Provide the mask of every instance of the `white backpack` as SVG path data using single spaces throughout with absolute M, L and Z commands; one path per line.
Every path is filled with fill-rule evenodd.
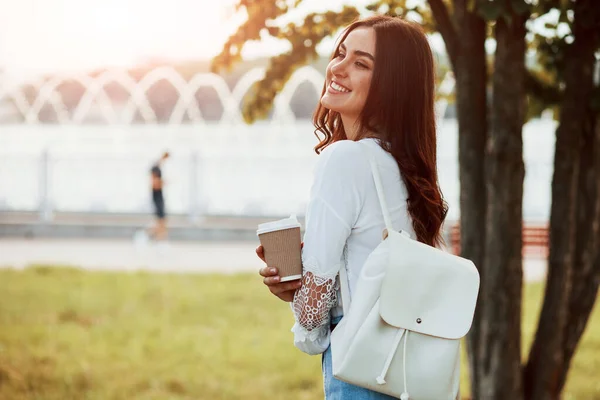
M 344 267 L 340 273 L 340 279 L 344 316 L 331 335 L 331 344 L 333 375 L 340 380 L 405 400 L 455 400 L 459 394 L 460 366 L 460 339 L 466 335 L 471 326 L 479 288 L 479 273 L 472 262 L 411 239 L 407 233 L 394 231 L 384 196 L 378 170 L 369 150 L 365 145 L 366 154 L 369 159 L 386 227 L 383 241 L 368 257 L 362 269 L 350 302 L 347 275 Z

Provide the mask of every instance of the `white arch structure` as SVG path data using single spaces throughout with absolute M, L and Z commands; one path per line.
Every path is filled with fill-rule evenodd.
M 117 70 L 109 70 L 93 78 L 86 75 L 57 76 L 48 81 L 32 82 L 3 91 L 0 86 L 0 101 L 12 99 L 17 109 L 24 117 L 25 122 L 32 124 L 39 123 L 39 113 L 46 105 L 50 105 L 56 114 L 58 122 L 62 124 L 81 124 L 92 110 L 95 103 L 100 113 L 108 124 L 126 123 L 130 125 L 138 111 L 146 123 L 157 123 L 157 118 L 147 96 L 147 91 L 154 85 L 163 80 L 169 82 L 177 92 L 179 97 L 167 122 L 172 125 L 180 124 L 186 116 L 195 123 L 204 124 L 205 122 L 195 95 L 198 89 L 205 87 L 214 89 L 223 107 L 223 111 L 220 121 L 224 123 L 241 123 L 243 119 L 240 107 L 240 102 L 254 83 L 263 78 L 265 74 L 265 68 L 254 68 L 242 76 L 231 91 L 222 76 L 212 73 L 198 73 L 187 82 L 173 67 L 159 67 L 148 72 L 138 83 L 125 71 Z M 323 74 L 310 66 L 304 66 L 295 71 L 282 91 L 274 100 L 274 108 L 273 123 L 294 122 L 296 118 L 290 106 L 290 102 L 295 92 L 302 83 L 309 82 L 319 94 L 324 80 Z M 72 81 L 78 82 L 85 90 L 71 116 L 57 89 L 63 84 Z M 119 114 L 105 90 L 106 85 L 117 83 L 129 93 L 129 98 Z M 454 87 L 454 79 L 449 72 L 438 89 L 445 94 L 451 92 Z M 22 86 L 33 85 L 38 95 L 30 105 L 22 88 Z M 447 105 L 445 99 L 438 103 L 438 112 L 443 113 Z

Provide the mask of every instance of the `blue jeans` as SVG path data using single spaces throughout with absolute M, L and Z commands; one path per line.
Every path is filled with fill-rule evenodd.
M 322 368 L 324 380 L 324 386 L 325 400 L 397 400 L 396 398 L 364 388 L 341 381 L 332 376 L 332 362 L 331 347 L 329 347 L 322 356 Z M 334 318 L 332 322 L 336 323 L 342 318 Z

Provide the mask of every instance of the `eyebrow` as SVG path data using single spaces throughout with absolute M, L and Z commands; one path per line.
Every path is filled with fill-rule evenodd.
M 355 50 L 354 53 L 355 54 L 357 55 L 366 57 L 370 59 L 374 62 L 375 60 L 374 56 L 371 54 L 367 52 L 359 50 Z M 346 47 L 344 43 L 341 43 L 340 46 L 341 49 L 345 51 L 347 51 Z

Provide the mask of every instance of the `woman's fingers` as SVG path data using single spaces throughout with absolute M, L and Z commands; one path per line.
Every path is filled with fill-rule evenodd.
M 301 281 L 300 280 L 296 280 L 294 281 L 286 282 L 272 285 L 268 286 L 272 294 L 278 295 L 284 292 L 293 291 L 298 289 L 301 285 Z
M 275 285 L 280 283 L 280 277 L 278 276 L 273 276 L 269 277 L 265 277 L 263 280 L 263 283 L 268 286 L 270 286 Z
M 265 262 L 264 251 L 264 249 L 262 245 L 259 245 L 256 249 L 255 251 L 258 257 L 264 262 Z
M 285 301 L 289 302 L 293 300 L 295 291 L 301 287 L 301 280 L 299 279 L 292 281 L 280 283 L 281 278 L 278 274 L 277 268 L 269 267 L 265 265 L 265 266 L 259 269 L 259 275 L 263 277 L 263 283 L 269 288 L 270 292 Z M 262 245 L 259 245 L 255 250 L 258 257 L 264 262 L 266 262 L 264 256 L 264 249 Z M 302 248 L 305 243 L 301 243 Z
M 272 276 L 270 277 L 266 277 L 263 279 L 263 283 L 268 286 L 273 287 L 283 288 L 284 291 L 287 290 L 295 289 L 301 286 L 301 280 L 299 279 L 287 282 L 280 283 L 280 277 L 278 276 Z
M 278 275 L 278 271 L 277 269 L 273 267 L 268 267 L 266 266 L 259 269 L 259 274 L 264 277 L 266 278 L 267 277 L 277 276 Z
M 264 277 L 263 282 L 266 286 L 273 287 L 282 288 L 283 291 L 295 289 L 301 286 L 301 281 L 302 280 L 298 279 L 291 281 L 281 283 L 280 281 L 281 277 L 277 275 L 274 276 L 260 275 Z

